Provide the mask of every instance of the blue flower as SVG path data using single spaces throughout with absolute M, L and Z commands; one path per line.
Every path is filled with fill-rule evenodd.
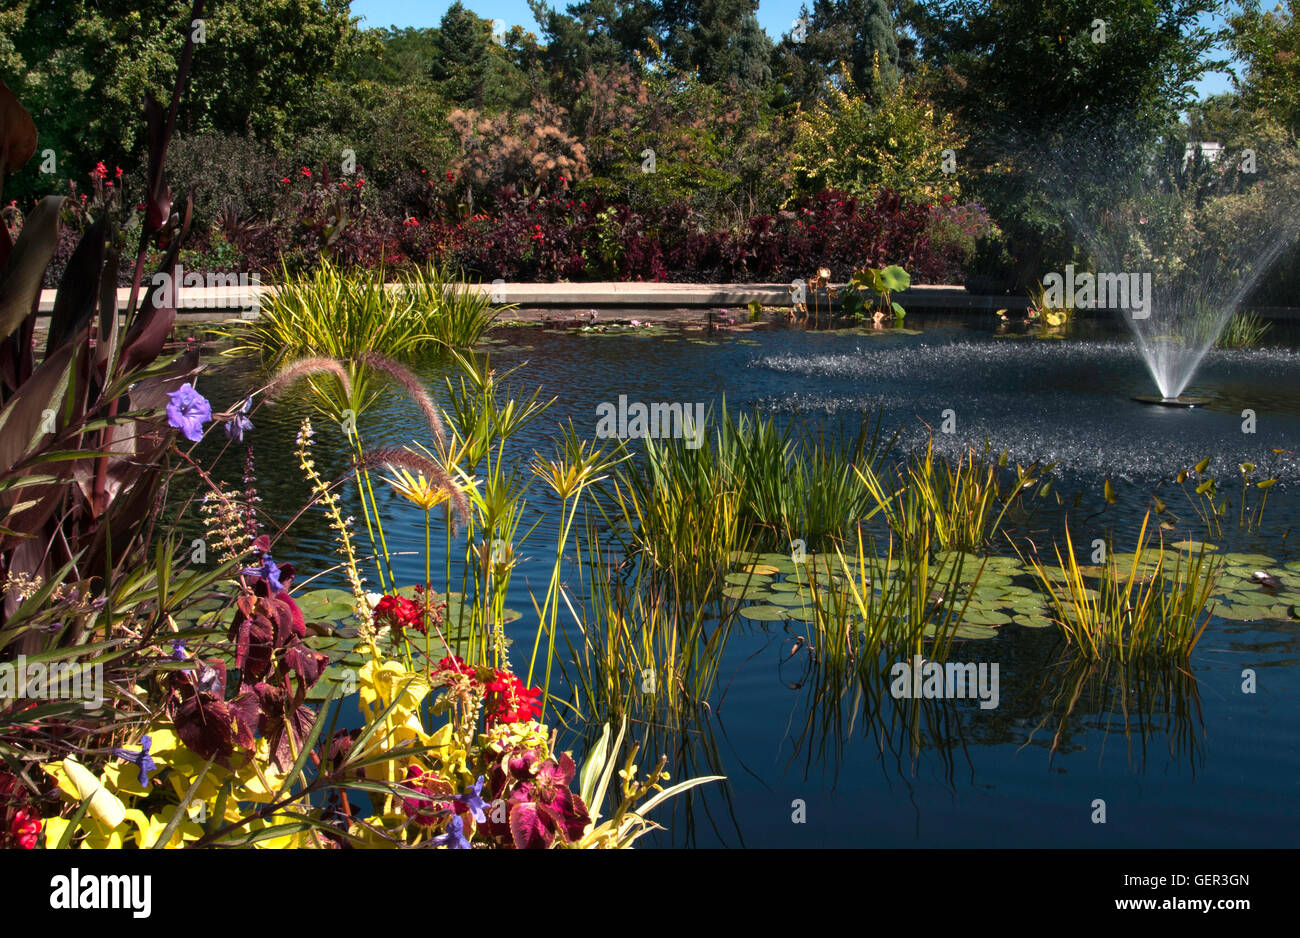
M 280 579 L 280 568 L 273 562 L 271 553 L 264 553 L 262 564 L 256 568 L 247 568 L 242 571 L 244 575 L 260 577 L 266 580 L 272 594 L 280 592 L 284 589 Z
M 167 394 L 170 400 L 166 407 L 169 425 L 182 431 L 183 435 L 192 442 L 201 441 L 203 433 L 202 424 L 212 419 L 211 404 L 197 392 L 191 384 L 187 382 L 177 391 Z
M 454 815 L 448 824 L 445 833 L 433 837 L 431 841 L 435 846 L 444 846 L 450 849 L 470 849 L 470 841 L 464 837 L 463 828 L 463 823 L 459 815 Z
M 224 428 L 225 432 L 230 439 L 236 442 L 242 442 L 245 432 L 253 429 L 254 425 L 247 415 L 251 412 L 252 398 L 248 396 L 239 411 L 225 423 Z
M 487 803 L 481 796 L 485 780 L 485 776 L 479 776 L 476 783 L 464 794 L 455 796 L 453 800 L 466 807 L 471 815 L 478 824 L 486 823 L 486 815 L 485 810 Z
M 175 639 L 172 644 L 172 648 L 171 659 L 175 661 L 180 661 L 185 660 L 187 651 L 184 643 L 179 639 Z
M 113 753 L 116 757 L 136 764 L 139 769 L 139 781 L 141 786 L 147 788 L 149 783 L 149 772 L 155 771 L 157 767 L 155 761 L 149 754 L 152 740 L 150 736 L 146 735 L 141 739 L 142 752 L 136 753 L 120 748 L 114 748 Z

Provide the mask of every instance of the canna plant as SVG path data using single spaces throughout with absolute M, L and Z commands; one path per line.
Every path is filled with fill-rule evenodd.
M 43 634 L 13 620 L 19 601 L 13 583 L 80 584 L 111 584 L 142 557 L 144 538 L 168 472 L 161 459 L 173 438 L 163 409 L 198 371 L 197 352 L 170 358 L 162 354 L 177 313 L 166 290 L 145 290 L 145 267 L 151 249 L 163 252 L 153 283 L 175 277 L 178 253 L 190 226 L 192 197 L 178 206 L 165 180 L 164 165 L 194 49 L 193 36 L 187 36 L 169 107 L 147 95 L 148 153 L 147 186 L 126 311 L 120 316 L 115 288 L 126 228 L 120 197 L 110 193 L 69 258 L 54 301 L 42 357 L 37 361 L 34 338 L 42 278 L 56 251 L 63 197 L 48 196 L 28 215 L 16 240 L 0 225 L 0 577 L 9 586 L 0 615 L 0 651 L 16 645 L 20 651 L 33 651 L 45 645 L 90 642 L 94 635 L 63 630 Z M 0 84 L 0 184 L 35 153 L 37 135 L 33 120 L 5 86 Z M 201 16 L 203 0 L 196 0 L 191 17 Z

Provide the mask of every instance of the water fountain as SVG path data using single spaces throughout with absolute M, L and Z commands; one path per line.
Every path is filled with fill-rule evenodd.
M 1236 310 L 1296 236 L 1300 226 L 1300 194 L 1285 174 L 1256 176 L 1254 157 L 1239 164 L 1229 155 L 1209 163 L 1195 154 L 1180 168 L 1166 154 L 1163 173 L 1155 150 L 1137 159 L 1147 169 L 1133 174 L 1102 154 L 1100 138 L 1082 136 L 1066 152 L 1058 151 L 1046 158 L 1060 170 L 1048 176 L 1056 201 L 1086 244 L 1099 273 L 1127 277 L 1142 276 L 1153 284 L 1142 311 L 1120 310 L 1159 393 L 1133 397 L 1140 402 L 1171 407 L 1192 408 L 1208 400 L 1184 394 L 1207 352 L 1213 347 Z M 1106 145 L 1113 148 L 1113 134 Z

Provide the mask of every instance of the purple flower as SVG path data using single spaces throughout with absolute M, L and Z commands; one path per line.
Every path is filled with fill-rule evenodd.
M 247 416 L 251 411 L 252 400 L 250 396 L 244 402 L 239 411 L 225 423 L 224 428 L 225 432 L 230 439 L 236 442 L 242 442 L 245 432 L 253 429 L 254 425 Z
M 453 800 L 458 803 L 465 806 L 476 822 L 481 823 L 486 823 L 486 815 L 485 810 L 487 803 L 481 796 L 485 780 L 485 776 L 479 776 L 476 783 L 464 794 L 455 796 Z
M 166 407 L 169 425 L 182 431 L 183 435 L 192 442 L 199 442 L 203 436 L 202 424 L 212 418 L 211 404 L 197 392 L 191 384 L 187 382 L 177 391 L 168 393 L 170 400 Z
M 147 788 L 149 781 L 149 772 L 155 771 L 157 767 L 155 761 L 149 754 L 152 740 L 150 736 L 146 735 L 141 739 L 142 752 L 135 753 L 122 748 L 114 748 L 113 753 L 116 757 L 136 764 L 139 769 L 139 781 L 141 786 Z
M 436 846 L 444 846 L 450 849 L 470 849 L 470 841 L 464 837 L 463 828 L 463 823 L 459 815 L 453 815 L 444 833 L 433 837 L 430 841 Z
M 274 562 L 270 553 L 264 553 L 262 564 L 256 568 L 247 568 L 242 571 L 244 576 L 255 576 L 266 580 L 272 594 L 280 592 L 284 589 L 280 579 L 280 569 Z
M 172 648 L 171 659 L 175 661 L 181 661 L 186 659 L 186 648 L 184 644 L 180 639 L 175 639 L 172 644 Z

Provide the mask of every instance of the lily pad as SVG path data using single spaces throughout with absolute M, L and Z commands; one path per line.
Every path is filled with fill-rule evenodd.
M 724 582 L 734 585 L 753 585 L 768 584 L 773 580 L 771 575 L 762 574 L 742 573 L 730 573 L 724 576 Z
M 761 586 L 755 587 L 733 586 L 724 587 L 721 591 L 722 595 L 730 599 L 746 601 L 753 601 L 766 599 L 772 595 L 768 590 Z
M 1043 616 L 1031 615 L 1018 615 L 1013 618 L 1013 622 L 1023 627 L 1030 628 L 1044 628 L 1049 627 L 1055 624 L 1051 619 Z
M 788 610 L 775 605 L 766 604 L 743 607 L 739 611 L 739 615 L 747 619 L 758 621 L 775 621 L 787 619 Z

